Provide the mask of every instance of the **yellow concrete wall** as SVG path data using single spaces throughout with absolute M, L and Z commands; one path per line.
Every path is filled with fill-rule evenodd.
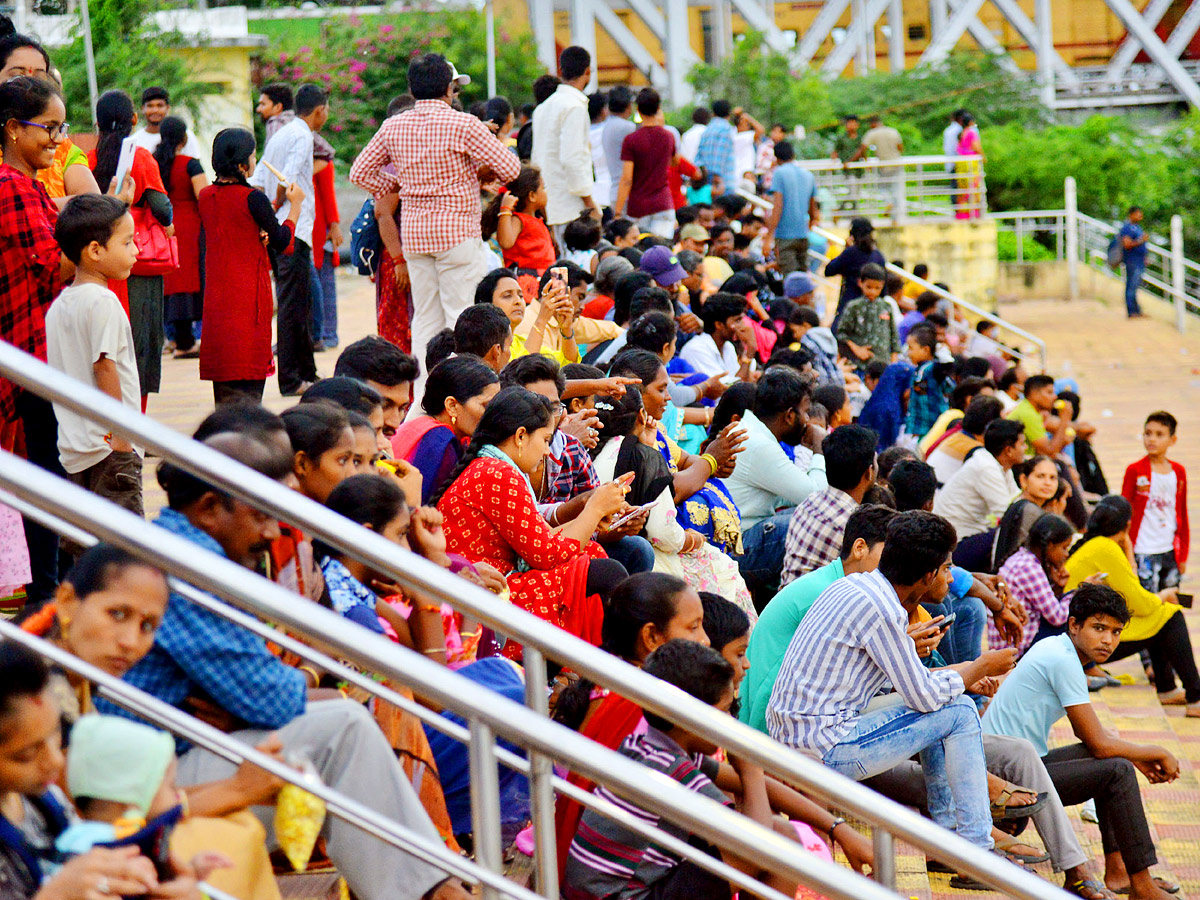
M 930 280 L 947 284 L 953 293 L 965 300 L 990 311 L 996 305 L 998 265 L 995 222 L 988 219 L 960 221 L 956 220 L 933 222 L 911 221 L 899 228 L 890 226 L 881 221 L 876 222 L 876 236 L 879 248 L 888 261 L 900 260 L 909 271 L 918 263 L 928 264 L 930 271 Z
M 196 121 L 189 124 L 201 144 L 203 161 L 208 168 L 213 137 L 222 129 L 234 126 L 253 127 L 253 106 L 256 99 L 251 79 L 251 56 L 258 48 L 250 47 L 181 47 L 166 50 L 186 61 L 193 79 L 219 87 L 219 92 L 207 95 L 202 102 Z M 181 115 L 187 116 L 185 111 L 180 110 Z

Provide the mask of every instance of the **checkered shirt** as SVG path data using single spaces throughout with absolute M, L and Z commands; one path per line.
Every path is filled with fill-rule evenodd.
M 43 361 L 47 360 L 46 349 L 45 314 L 63 285 L 59 272 L 61 251 L 54 237 L 57 210 L 41 184 L 8 165 L 0 165 L 0 252 L 0 338 Z M 10 381 L 0 378 L 0 420 L 14 420 L 18 388 Z
M 454 110 L 442 100 L 418 100 L 414 108 L 386 120 L 355 161 L 350 172 L 350 180 L 377 197 L 397 190 L 401 201 L 401 229 L 405 253 L 441 253 L 469 239 L 481 237 L 479 168 L 490 167 L 499 181 L 508 183 L 520 174 L 520 161 L 476 117 Z M 383 168 L 390 164 L 395 174 L 384 174 Z
M 547 458 L 549 485 L 549 491 L 544 503 L 560 503 L 565 502 L 582 493 L 599 487 L 600 481 L 586 447 L 575 437 L 560 431 L 556 435 Z M 556 446 L 559 435 L 563 439 L 561 450 Z
M 735 129 L 726 119 L 714 118 L 706 128 L 701 137 L 694 164 L 705 168 L 710 176 L 719 175 L 724 179 L 726 192 L 732 192 L 736 186 L 739 175 L 736 171 L 734 144 Z
M 1073 591 L 1065 594 L 1060 598 L 1056 596 L 1041 562 L 1028 548 L 1022 547 L 1001 566 L 998 573 L 1007 585 L 1012 596 L 1024 604 L 1029 614 L 1022 638 L 1017 648 L 1021 656 L 1032 643 L 1042 618 L 1056 626 L 1062 625 L 1067 621 L 1070 601 Z M 990 610 L 988 616 L 988 647 L 994 649 L 1009 646 L 1000 634 Z
M 837 559 L 841 550 L 846 523 L 858 505 L 848 493 L 833 487 L 828 487 L 809 496 L 793 512 L 786 535 L 784 568 L 781 579 L 781 587 L 800 577 Z

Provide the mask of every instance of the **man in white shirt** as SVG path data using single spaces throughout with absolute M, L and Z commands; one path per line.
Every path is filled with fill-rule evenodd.
M 561 247 L 564 226 L 586 209 L 599 218 L 600 211 L 593 198 L 594 184 L 589 136 L 590 123 L 587 98 L 583 91 L 591 76 L 590 54 L 582 47 L 570 46 L 561 53 L 559 63 L 562 81 L 553 95 L 535 109 L 533 117 L 533 146 L 531 160 L 541 171 L 547 194 L 546 220 Z
M 726 293 L 715 293 L 706 301 L 699 314 L 704 325 L 704 333 L 695 337 L 684 346 L 680 356 L 697 371 L 709 376 L 727 376 L 742 380 L 748 379 L 753 362 L 753 354 L 749 344 L 743 346 L 741 356 L 734 340 L 740 338 L 744 341 L 753 338 L 753 333 L 745 317 L 746 301 L 738 295 Z
M 295 93 L 295 118 L 276 132 L 264 148 L 261 161 L 248 181 L 274 201 L 281 224 L 290 214 L 290 204 L 284 197 L 286 183 L 295 182 L 304 190 L 304 197 L 296 226 L 292 252 L 276 254 L 273 259 L 276 281 L 277 305 L 277 344 L 279 389 L 283 396 L 295 396 L 303 393 L 318 378 L 313 353 L 313 336 L 310 329 L 312 310 L 311 280 L 313 228 L 315 217 L 315 200 L 313 184 L 313 135 L 328 121 L 328 94 L 315 84 L 304 84 Z M 268 168 L 267 162 L 284 176 L 282 183 Z
M 694 109 L 692 115 L 693 125 L 682 134 L 680 142 L 680 155 L 689 162 L 693 162 L 698 152 L 701 138 L 712 117 L 712 111 L 706 107 L 701 106 Z
M 934 512 L 954 524 L 960 544 L 967 538 L 987 532 L 994 527 L 1019 491 L 1010 469 L 1025 458 L 1026 443 L 1023 425 L 1013 420 L 997 419 L 990 423 L 984 431 L 984 446 L 975 450 L 938 493 L 934 503 Z
M 952 113 L 950 122 L 942 132 L 943 156 L 957 156 L 957 148 L 963 129 L 962 120 L 965 110 L 957 109 Z M 947 162 L 944 169 L 949 173 L 955 171 L 956 163 L 952 162 Z
M 160 86 L 152 86 L 143 91 L 141 101 L 141 117 L 147 123 L 144 127 L 133 133 L 132 138 L 134 145 L 153 153 L 161 141 L 160 132 L 161 123 L 170 113 L 171 109 L 168 90 Z M 202 151 L 201 145 L 189 129 L 185 145 L 180 154 L 200 160 Z
M 823 430 L 808 425 L 808 410 L 811 403 L 811 385 L 798 371 L 786 366 L 776 366 L 767 370 L 758 383 L 752 410 L 747 410 L 740 423 L 746 434 L 746 443 L 732 474 L 724 481 L 742 516 L 743 554 L 737 558 L 740 571 L 749 588 L 771 596 L 778 588 L 783 569 L 786 536 L 793 508 L 813 493 L 828 487 L 822 450 Z M 814 453 L 805 472 L 800 470 L 783 448 L 802 444 Z

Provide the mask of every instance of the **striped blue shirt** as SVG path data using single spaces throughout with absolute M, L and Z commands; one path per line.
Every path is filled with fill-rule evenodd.
M 965 687 L 959 674 L 950 669 L 928 670 L 917 656 L 914 642 L 905 631 L 909 620 L 894 588 L 883 575 L 877 572 L 853 574 L 835 582 L 819 596 L 800 624 L 789 644 L 767 709 L 769 735 L 785 744 L 823 757 L 850 734 L 870 700 L 889 682 L 908 707 L 922 713 L 937 710 L 962 693 Z

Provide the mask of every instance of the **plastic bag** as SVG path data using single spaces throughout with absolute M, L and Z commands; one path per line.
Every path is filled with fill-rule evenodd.
M 304 871 L 309 863 L 326 816 L 326 805 L 324 800 L 294 784 L 288 783 L 279 791 L 276 802 L 275 825 L 276 838 L 281 848 L 296 871 Z M 318 787 L 322 783 L 316 770 L 309 758 L 297 755 L 288 757 L 287 762 L 300 771 L 304 782 Z

